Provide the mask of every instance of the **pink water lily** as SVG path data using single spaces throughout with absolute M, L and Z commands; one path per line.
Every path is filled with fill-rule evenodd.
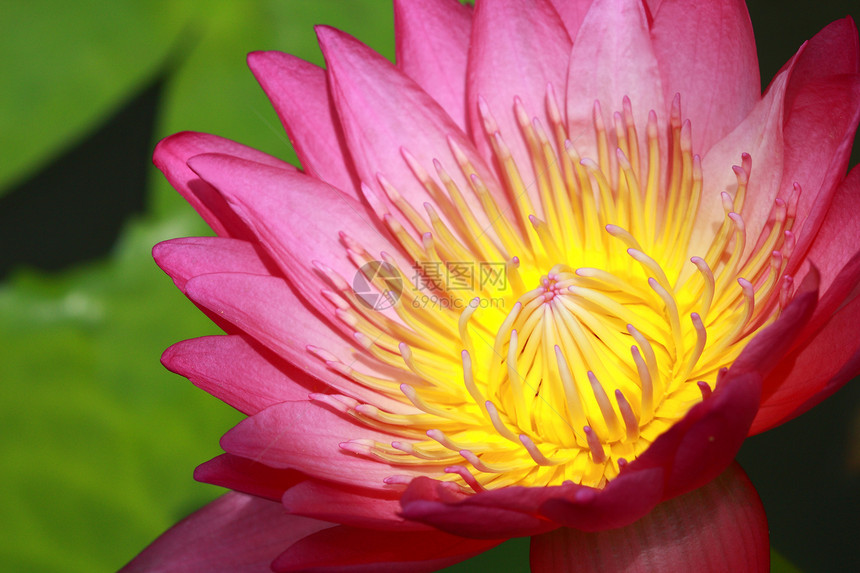
M 156 149 L 154 162 L 218 235 L 161 242 L 153 255 L 179 288 L 227 333 L 178 343 L 164 353 L 163 364 L 249 416 L 220 440 L 226 453 L 198 467 L 195 478 L 234 490 L 169 530 L 127 566 L 126 571 L 430 571 L 468 558 L 514 536 L 532 536 L 533 571 L 682 570 L 768 570 L 768 530 L 758 496 L 733 458 L 745 437 L 786 422 L 830 395 L 860 370 L 860 251 L 860 170 L 845 176 L 860 109 L 860 48 L 852 20 L 837 21 L 803 45 L 762 94 L 751 26 L 744 4 L 737 1 L 641 0 L 486 0 L 471 8 L 453 0 L 395 1 L 397 66 L 341 31 L 318 27 L 326 70 L 279 52 L 253 52 L 248 63 L 275 107 L 298 154 L 303 169 L 217 136 L 185 132 L 166 138 Z

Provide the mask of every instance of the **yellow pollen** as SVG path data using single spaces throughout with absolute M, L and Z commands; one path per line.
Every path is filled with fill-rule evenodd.
M 336 373 L 403 405 L 395 411 L 343 397 L 314 396 L 351 414 L 360 424 L 395 436 L 389 444 L 355 436 L 341 444 L 343 449 L 391 466 L 390 484 L 406 483 L 405 468 L 431 468 L 453 487 L 477 491 L 513 485 L 540 486 L 571 482 L 601 488 L 696 404 L 707 398 L 753 334 L 774 320 L 790 296 L 794 280 L 784 272 L 795 243 L 792 228 L 800 187 L 777 199 L 760 237 L 748 237 L 742 213 L 752 167 L 750 155 L 739 154 L 734 193 L 720 193 L 725 217 L 715 228 L 695 224 L 702 194 L 718 193 L 704 180 L 700 158 L 693 153 L 690 122 L 682 120 L 679 96 L 675 97 L 664 129 L 655 111 L 637 128 L 628 97 L 606 123 L 600 102 L 594 102 L 592 142 L 597 157 L 583 157 L 569 139 L 552 86 L 547 86 L 545 127 L 517 97 L 511 105 L 520 133 L 501 133 L 486 102 L 479 97 L 478 108 L 502 181 L 484 181 L 452 137 L 448 142 L 455 164 L 424 166 L 405 149 L 403 159 L 435 204 L 411 205 L 383 175 L 363 186 L 373 208 L 414 268 L 403 268 L 394 257 L 380 253 L 381 263 L 346 235 L 341 236 L 352 261 L 380 291 L 388 291 L 394 279 L 404 285 L 390 309 L 370 309 L 337 273 L 320 263 L 316 268 L 335 287 L 322 292 L 365 354 L 337 358 L 322 349 L 309 349 Z M 529 169 L 517 164 L 506 141 L 520 137 L 531 156 Z M 690 244 L 707 244 L 706 252 L 690 252 Z M 386 273 L 366 271 L 384 264 Z M 461 174 L 468 188 L 457 186 Z

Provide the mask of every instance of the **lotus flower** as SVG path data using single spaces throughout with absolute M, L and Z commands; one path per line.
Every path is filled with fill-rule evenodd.
M 858 34 L 850 18 L 833 23 L 803 46 L 761 94 L 752 28 L 741 1 L 648 0 L 488 0 L 470 8 L 452 0 L 396 1 L 397 66 L 349 36 L 326 26 L 317 30 L 327 70 L 279 52 L 253 52 L 248 61 L 295 145 L 303 170 L 229 140 L 198 133 L 179 133 L 158 144 L 154 162 L 218 235 L 162 242 L 153 255 L 179 288 L 227 333 L 178 343 L 165 352 L 163 364 L 249 416 L 221 439 L 225 454 L 199 466 L 195 478 L 234 490 L 174 527 L 127 566 L 128 571 L 244 570 L 307 571 L 428 571 L 466 559 L 514 536 L 531 536 L 533 570 L 768 570 L 767 525 L 756 493 L 733 459 L 745 437 L 788 421 L 828 396 L 858 372 L 860 341 L 860 217 L 860 170 L 844 176 L 860 109 Z

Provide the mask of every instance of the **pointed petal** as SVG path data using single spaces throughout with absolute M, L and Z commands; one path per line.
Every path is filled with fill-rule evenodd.
M 532 538 L 530 559 L 531 569 L 536 573 L 581 573 L 607 571 L 731 571 L 768 572 L 770 558 L 767 521 L 762 504 L 754 488 L 740 467 L 735 463 L 720 476 L 708 485 L 659 505 L 644 518 L 623 528 L 590 533 L 568 528 L 562 528 Z
M 362 204 L 332 187 L 304 174 L 279 170 L 240 159 L 221 155 L 200 155 L 188 162 L 195 171 L 222 194 L 299 291 L 320 310 L 327 309 L 330 305 L 319 292 L 326 284 L 313 266 L 314 261 L 322 262 L 350 281 L 357 270 L 339 239 L 338 231 L 345 231 L 376 257 L 383 250 L 391 251 L 391 245 L 374 225 L 375 219 Z
M 401 70 L 415 81 L 428 95 L 434 98 L 462 130 L 466 130 L 466 73 L 471 27 L 471 9 L 456 0 L 427 0 L 420 2 L 405 0 L 395 0 L 394 5 L 396 51 L 396 61 Z
M 252 415 L 273 404 L 285 401 L 306 399 L 310 393 L 324 391 L 326 385 L 258 345 L 254 346 L 248 339 L 240 335 L 211 336 L 187 340 L 174 344 L 163 353 L 161 361 L 169 370 L 187 378 L 196 386 L 246 414 Z
M 315 480 L 308 480 L 291 488 L 283 494 L 282 502 L 291 514 L 304 516 L 356 527 L 402 531 L 411 530 L 426 530 L 430 527 L 419 523 L 407 521 L 400 516 L 400 492 L 374 491 L 347 487 L 341 484 L 332 484 Z
M 338 525 L 327 533 L 308 537 L 293 545 L 273 562 L 273 569 L 279 573 L 294 572 L 326 572 L 341 571 L 353 573 L 363 572 L 374 573 L 414 573 L 431 572 L 474 556 L 499 544 L 501 540 L 488 541 L 465 539 L 439 532 L 428 531 L 414 532 L 384 532 Z
M 255 461 L 227 454 L 222 454 L 198 466 L 194 472 L 194 479 L 198 481 L 269 499 L 278 502 L 287 489 L 308 478 L 295 470 L 275 469 Z
M 257 246 L 247 241 L 217 237 L 191 237 L 189 238 L 179 238 L 161 242 L 153 248 L 153 257 L 160 268 L 172 277 L 177 287 L 184 292 L 187 281 L 195 276 L 216 272 L 238 272 L 250 274 L 271 275 L 278 274 L 276 266 L 262 260 Z
M 326 367 L 323 361 L 310 353 L 310 345 L 328 352 L 342 360 L 352 357 L 357 349 L 328 326 L 320 316 L 307 309 L 304 302 L 295 294 L 284 280 L 278 278 L 234 273 L 200 275 L 187 283 L 187 296 L 194 301 L 256 340 L 264 346 L 311 376 L 323 381 L 340 392 L 359 400 L 395 412 L 413 412 L 413 408 L 358 385 Z
M 483 98 L 499 127 L 501 135 L 511 152 L 535 208 L 539 210 L 540 202 L 530 155 L 514 113 L 514 98 L 519 97 L 530 117 L 538 117 L 547 133 L 551 133 L 546 111 L 547 84 L 551 82 L 558 97 L 563 98 L 571 41 L 557 12 L 547 0 L 537 0 L 527 4 L 517 0 L 501 0 L 477 4 L 474 18 L 472 42 L 469 55 L 468 110 L 471 132 L 481 153 L 488 161 L 492 161 L 492 152 L 478 107 L 479 98 Z
M 226 204 L 222 197 L 209 185 L 202 181 L 187 165 L 188 158 L 204 153 L 225 153 L 282 169 L 295 171 L 294 167 L 262 152 L 214 135 L 192 132 L 181 132 L 166 138 L 158 143 L 153 154 L 153 162 L 165 175 L 170 184 L 185 198 L 207 223 L 219 236 L 234 237 L 244 239 L 252 236 L 244 225 Z
M 698 153 L 703 154 L 744 119 L 761 96 L 760 76 L 752 27 L 745 3 L 741 0 L 719 0 L 702 3 L 694 0 L 665 0 L 655 15 L 651 35 L 662 78 L 665 101 L 670 101 L 676 93 L 680 93 L 684 115 L 692 121 L 693 148 Z
M 428 174 L 434 171 L 433 160 L 438 159 L 462 192 L 480 225 L 488 224 L 478 201 L 470 191 L 471 185 L 461 172 L 448 143 L 448 136 L 466 153 L 478 174 L 492 191 L 497 187 L 495 180 L 465 135 L 433 98 L 423 91 L 418 85 L 383 58 L 355 39 L 342 32 L 326 27 L 317 27 L 321 47 L 326 60 L 334 99 L 347 141 L 361 181 L 383 195 L 376 176 L 382 173 L 404 199 L 420 210 L 424 202 L 436 202 L 410 169 L 403 155 L 404 150 L 411 154 Z
M 296 469 L 313 477 L 337 483 L 383 491 L 392 491 L 383 479 L 392 475 L 417 475 L 425 473 L 425 468 L 406 469 L 348 452 L 339 445 L 352 439 L 368 439 L 387 443 L 396 438 L 352 421 L 347 415 L 335 412 L 319 403 L 303 401 L 277 404 L 241 422 L 222 437 L 221 446 L 227 453 L 261 462 L 275 468 Z
M 307 173 L 339 189 L 358 200 L 358 182 L 329 93 L 324 69 L 290 55 L 275 51 L 263 52 L 253 52 L 248 55 L 248 65 L 273 105 L 296 151 L 298 158 Z
M 231 573 L 237 571 L 262 573 L 271 571 L 270 564 L 283 548 L 309 535 L 332 526 L 324 522 L 288 515 L 279 503 L 231 491 L 172 527 L 123 568 L 120 573 L 186 573 L 194 571 L 205 571 L 213 573 Z
M 596 144 L 590 134 L 594 134 L 593 109 L 595 100 L 600 100 L 604 123 L 607 127 L 612 125 L 612 112 L 621 109 L 623 97 L 628 96 L 631 101 L 634 117 L 638 124 L 644 124 L 650 110 L 656 111 L 661 120 L 667 116 L 659 69 L 652 45 L 645 10 L 639 0 L 594 0 L 574 41 L 567 78 L 567 117 L 570 137 L 581 156 L 596 159 Z M 643 138 L 639 148 L 646 149 Z

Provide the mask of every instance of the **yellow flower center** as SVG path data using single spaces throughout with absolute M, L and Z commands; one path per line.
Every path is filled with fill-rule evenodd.
M 440 162 L 435 164 L 435 179 L 406 151 L 405 160 L 438 206 L 425 205 L 425 218 L 380 176 L 380 184 L 394 209 L 382 218 L 416 266 L 405 270 L 384 253 L 382 264 L 346 236 L 352 259 L 382 291 L 406 284 L 392 308 L 398 317 L 374 310 L 341 279 L 328 272 L 340 293 L 328 293 L 340 316 L 377 363 L 374 375 L 318 351 L 337 372 L 404 404 L 402 412 L 385 411 L 370 404 L 352 404 L 348 411 L 363 424 L 397 437 L 388 444 L 356 437 L 341 447 L 394 466 L 390 482 L 398 482 L 397 468 L 439 468 L 448 480 L 477 490 L 514 485 L 541 486 L 573 482 L 601 488 L 714 388 L 720 374 L 733 362 L 752 335 L 775 318 L 787 298 L 792 280 L 783 273 L 793 242 L 791 228 L 799 187 L 787 198 L 776 200 L 766 227 L 750 251 L 741 214 L 752 161 L 743 154 L 733 194 L 721 193 L 725 217 L 720 225 L 695 225 L 701 193 L 714 193 L 703 180 L 700 159 L 692 151 L 689 122 L 682 123 L 679 97 L 674 102 L 665 129 L 652 111 L 641 142 L 627 98 L 610 134 L 595 103 L 593 126 L 598 158 L 582 158 L 568 139 L 551 87 L 546 101 L 552 139 L 517 99 L 514 107 L 521 133 L 530 153 L 539 205 L 533 205 L 522 177 L 486 105 L 478 106 L 513 208 L 498 203 L 455 142 L 449 144 L 471 189 L 459 189 Z M 710 245 L 704 253 L 688 253 L 692 239 Z M 483 211 L 480 218 L 470 209 L 467 194 L 475 196 Z

